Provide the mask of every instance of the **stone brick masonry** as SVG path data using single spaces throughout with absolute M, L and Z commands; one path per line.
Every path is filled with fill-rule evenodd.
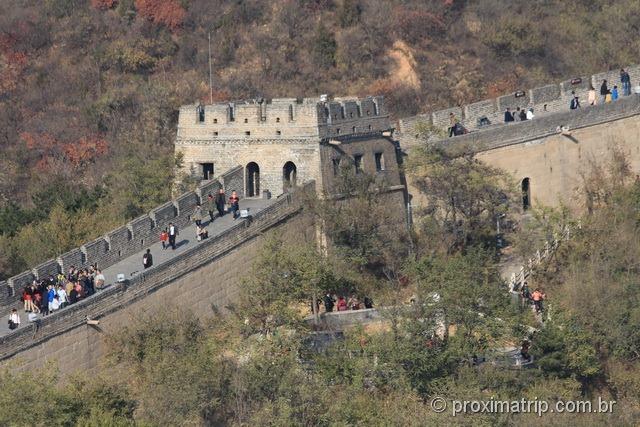
M 194 192 L 188 192 L 154 209 L 147 215 L 141 216 L 95 240 L 87 243 L 81 247 L 59 255 L 57 259 L 47 261 L 31 270 L 19 274 L 10 278 L 5 282 L 0 282 L 0 317 L 8 314 L 12 308 L 19 304 L 23 288 L 29 284 L 36 278 L 46 277 L 59 271 L 66 272 L 70 266 L 83 267 L 90 265 L 96 265 L 100 268 L 106 268 L 139 251 L 149 242 L 158 241 L 160 233 L 171 221 L 180 227 L 189 223 L 196 203 L 200 201 L 199 195 Z M 236 188 L 242 179 L 242 167 L 235 167 L 224 175 L 228 184 Z M 202 182 L 203 188 L 220 188 L 225 185 L 216 179 Z
M 616 83 L 621 94 L 622 90 L 619 73 L 619 69 L 595 74 L 591 76 L 577 76 L 558 83 L 521 91 L 523 96 L 518 96 L 514 93 L 502 96 L 496 99 L 488 99 L 464 106 L 451 108 L 417 116 L 400 119 L 398 123 L 399 136 L 404 147 L 408 147 L 418 142 L 415 125 L 421 123 L 445 130 L 449 127 L 449 112 L 454 112 L 458 118 L 467 129 L 472 130 L 478 129 L 478 122 L 481 117 L 487 117 L 492 124 L 503 123 L 505 109 L 510 107 L 512 111 L 517 107 L 526 108 L 533 107 L 535 113 L 538 117 L 550 113 L 563 112 L 568 110 L 573 90 L 579 96 L 582 103 L 586 106 L 589 86 L 592 83 L 598 94 L 603 79 L 607 79 L 611 89 Z M 632 88 L 640 83 L 640 64 L 627 67 L 622 67 L 630 74 Z
M 283 196 L 270 207 L 257 213 L 250 221 L 241 222 L 214 238 L 207 240 L 177 256 L 172 262 L 158 265 L 136 276 L 129 282 L 115 284 L 106 290 L 42 320 L 38 331 L 34 330 L 34 326 L 22 328 L 0 338 L 0 361 L 17 355 L 31 366 L 41 366 L 48 360 L 59 359 L 61 372 L 66 373 L 82 368 L 95 368 L 99 361 L 95 354 L 101 345 L 101 338 L 85 339 L 91 328 L 86 325 L 85 318 L 102 319 L 101 328 L 114 332 L 118 325 L 126 323 L 131 317 L 131 312 L 126 311 L 127 306 L 136 306 L 135 311 L 166 308 L 168 304 L 195 310 L 199 314 L 211 313 L 211 303 L 222 309 L 238 294 L 240 281 L 257 248 L 254 240 L 270 228 L 286 223 L 280 235 L 293 240 L 315 239 L 315 231 L 311 224 L 292 227 L 291 220 L 298 221 L 301 204 L 304 192 L 314 191 L 314 182 L 297 191 Z

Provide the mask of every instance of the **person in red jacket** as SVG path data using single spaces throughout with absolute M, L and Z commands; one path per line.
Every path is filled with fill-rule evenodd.
M 162 249 L 166 249 L 168 247 L 167 242 L 168 244 L 169 237 L 167 229 L 166 228 L 161 232 L 160 236 L 160 240 L 162 244 Z
M 345 311 L 348 309 L 348 305 L 346 299 L 342 296 L 340 296 L 337 302 L 337 311 Z

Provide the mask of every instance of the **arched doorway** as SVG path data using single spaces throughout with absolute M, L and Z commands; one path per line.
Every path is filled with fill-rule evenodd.
M 245 179 L 246 187 L 246 191 L 247 197 L 255 197 L 260 195 L 260 172 L 258 164 L 254 162 L 249 162 L 246 167 L 246 181 Z
M 286 192 L 291 188 L 296 186 L 297 176 L 297 169 L 296 165 L 292 162 L 288 160 L 283 167 L 283 190 Z
M 522 205 L 524 210 L 528 210 L 530 207 L 531 200 L 530 195 L 530 180 L 528 177 L 523 179 L 521 184 L 522 196 Z

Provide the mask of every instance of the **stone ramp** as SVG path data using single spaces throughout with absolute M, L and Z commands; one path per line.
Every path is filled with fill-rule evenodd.
M 176 250 L 169 249 L 163 250 L 158 236 L 156 242 L 148 246 L 153 256 L 154 267 L 170 263 L 179 256 L 204 242 L 197 242 L 195 234 L 195 224 L 179 230 Z M 138 252 L 103 270 L 106 285 L 115 283 L 118 274 L 123 273 L 126 279 L 131 279 L 143 272 L 142 257 L 147 249 L 143 249 Z M 219 218 L 215 218 L 213 222 L 206 220 L 204 224 L 209 233 L 209 239 L 215 239 L 233 227 L 249 220 L 241 218 L 234 220 L 230 213 Z M 241 209 L 248 209 L 251 216 L 257 214 L 276 203 L 277 199 L 243 199 L 240 204 Z M 27 316 L 23 309 L 22 304 L 18 304 L 15 308 L 18 308 L 21 319 L 21 325 L 20 329 L 30 326 Z M 7 321 L 9 316 L 5 316 L 4 320 L 0 324 L 0 337 L 6 335 L 10 332 Z M 63 313 L 73 306 L 57 311 Z M 100 296 L 101 291 L 97 292 L 92 298 Z M 46 317 L 56 316 L 55 314 Z

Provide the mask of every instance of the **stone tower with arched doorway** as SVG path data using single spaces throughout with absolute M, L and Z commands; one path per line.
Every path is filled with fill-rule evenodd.
M 351 165 L 356 173 L 368 172 L 386 180 L 391 193 L 397 193 L 398 203 L 404 201 L 404 185 L 400 173 L 397 144 L 392 137 L 392 125 L 381 97 L 369 97 L 360 99 L 342 99 L 326 100 L 318 98 L 258 100 L 208 105 L 189 105 L 181 107 L 175 150 L 183 159 L 183 172 L 204 180 L 211 179 L 238 165 L 244 168 L 244 188 L 234 188 L 245 197 L 260 197 L 267 193 L 276 196 L 309 180 L 315 180 L 317 190 L 332 193 L 339 166 Z

